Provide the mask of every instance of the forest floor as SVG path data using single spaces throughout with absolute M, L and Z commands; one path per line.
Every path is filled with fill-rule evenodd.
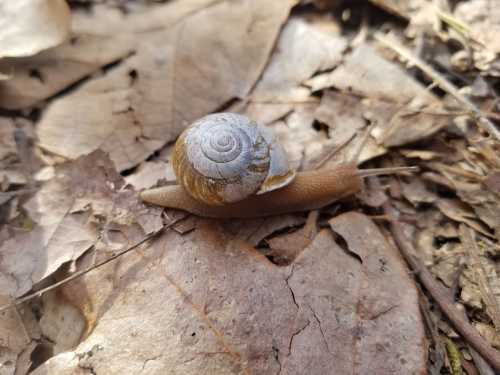
M 495 0 L 386 0 L 354 1 L 296 0 L 68 1 L 21 0 L 0 8 L 0 375 L 45 374 L 475 374 L 500 374 L 500 239 L 500 8 Z M 342 163 L 355 161 L 361 169 L 416 165 L 419 171 L 366 178 L 363 191 L 319 210 L 250 219 L 215 220 L 145 204 L 138 198 L 139 191 L 175 182 L 171 159 L 174 142 L 182 131 L 196 119 L 213 112 L 238 112 L 273 130 L 284 147 L 293 170 L 328 170 Z

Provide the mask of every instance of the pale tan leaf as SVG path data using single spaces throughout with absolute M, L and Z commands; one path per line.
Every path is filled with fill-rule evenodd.
M 134 40 L 127 36 L 101 37 L 82 35 L 75 35 L 71 40 L 56 48 L 41 52 L 35 56 L 22 58 L 8 58 L 0 61 L 0 71 L 9 72 L 11 76 L 9 80 L 3 82 L 0 92 L 0 107 L 10 109 L 17 109 L 30 107 L 53 95 L 81 79 L 97 71 L 104 66 L 122 59 L 132 53 Z
M 34 55 L 42 50 L 56 46 L 65 40 L 69 35 L 71 19 L 70 9 L 65 0 L 19 0 L 15 1 L 7 1 L 0 3 L 0 58 L 5 57 L 17 57 Z
M 145 162 L 141 164 L 136 172 L 126 177 L 125 180 L 128 184 L 132 185 L 136 191 L 155 186 L 161 179 L 171 182 L 175 181 L 176 179 L 171 163 Z
M 287 23 L 281 34 L 276 51 L 271 57 L 271 61 L 262 78 L 257 85 L 252 95 L 253 99 L 262 100 L 292 100 L 297 98 L 289 95 L 316 72 L 331 69 L 341 61 L 343 51 L 347 48 L 347 42 L 345 38 L 332 32 L 327 32 L 306 22 L 300 18 L 291 18 Z
M 435 103 L 437 99 L 418 82 L 405 73 L 401 67 L 394 63 L 388 61 L 379 55 L 373 46 L 362 44 L 351 53 L 346 56 L 342 64 L 332 72 L 314 77 L 310 82 L 313 91 L 332 86 L 343 91 L 356 93 L 371 99 L 384 99 L 394 103 L 403 104 L 409 103 L 413 100 L 420 103 Z

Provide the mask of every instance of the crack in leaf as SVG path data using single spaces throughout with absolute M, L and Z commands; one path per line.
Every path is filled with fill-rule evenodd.
M 289 343 L 289 347 L 288 345 L 289 352 L 287 355 L 288 358 L 291 354 L 291 350 L 293 343 L 293 339 L 294 341 L 295 337 L 302 333 L 304 330 L 308 328 L 312 321 L 308 320 L 307 319 L 307 323 L 302 327 L 292 334 Z
M 332 351 L 331 351 L 325 336 L 325 334 L 323 330 L 321 322 L 316 313 L 311 307 L 308 303 L 307 305 L 308 307 L 312 313 L 315 319 L 318 324 L 323 340 L 323 341 L 328 352 L 332 355 L 333 355 Z
M 294 263 L 291 268 L 290 274 L 286 277 L 285 281 L 288 288 L 291 294 L 294 305 L 297 307 L 297 313 L 299 309 L 300 310 L 299 304 L 297 303 L 295 295 L 293 290 L 289 283 L 289 279 L 293 276 L 295 265 Z

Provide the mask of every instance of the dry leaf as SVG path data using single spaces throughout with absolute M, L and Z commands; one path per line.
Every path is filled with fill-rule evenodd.
M 425 184 L 422 180 L 423 179 L 412 177 L 408 183 L 401 181 L 402 188 L 402 192 L 405 198 L 413 204 L 416 205 L 420 203 L 430 203 L 435 202 L 438 198 L 435 193 L 429 190 Z
M 456 287 L 458 281 L 462 271 L 460 266 L 463 261 L 463 257 L 464 255 L 462 245 L 451 242 L 446 242 L 445 244 L 434 251 L 434 263 L 431 268 L 431 272 L 447 286 L 450 288 Z
M 70 214 L 70 210 L 76 198 L 75 194 L 81 185 L 81 181 L 75 185 L 76 181 L 70 179 L 63 173 L 47 183 L 40 191 L 25 207 L 39 226 L 30 232 L 17 235 L 1 245 L 0 251 L 3 255 L 0 262 L 0 269 L 11 277 L 16 282 L 8 289 L 3 290 L 13 296 L 19 296 L 30 290 L 33 284 L 38 282 L 58 269 L 61 264 L 75 259 L 85 251 L 91 247 L 97 234 L 95 226 L 91 223 L 87 212 L 81 212 Z M 91 177 L 97 180 L 97 175 Z
M 451 219 L 460 222 L 467 224 L 478 232 L 486 236 L 491 237 L 491 235 L 482 223 L 478 222 L 475 215 L 466 204 L 462 203 L 461 201 L 449 199 L 439 199 L 436 203 L 436 205 L 442 213 Z
M 280 215 L 278 216 L 271 216 L 266 218 L 238 220 L 229 220 L 223 223 L 225 229 L 236 241 L 240 241 L 251 245 L 256 246 L 267 237 L 278 231 L 281 231 L 288 228 L 292 228 L 304 224 L 305 219 L 296 215 Z
M 171 163 L 153 162 L 145 162 L 141 164 L 136 172 L 126 177 L 125 180 L 128 184 L 132 185 L 137 191 L 155 186 L 161 179 L 172 182 L 176 180 L 176 178 Z
M 281 34 L 276 51 L 271 57 L 271 61 L 262 78 L 257 85 L 252 95 L 253 100 L 263 101 L 268 100 L 284 101 L 301 99 L 300 85 L 318 71 L 323 71 L 331 69 L 341 61 L 343 51 L 347 48 L 347 42 L 344 37 L 322 30 L 313 24 L 309 24 L 300 18 L 291 18 L 287 23 Z
M 11 309 L 11 310 L 0 312 L 0 345 L 2 349 L 0 352 L 0 374 L 4 375 L 27 374 L 31 363 L 30 357 L 36 345 L 31 339 L 40 339 L 40 332 L 36 328 L 36 319 L 33 312 L 28 309 Z M 0 285 L 1 291 L 6 286 L 4 276 L 0 268 Z M 3 292 L 0 296 L 0 302 L 2 305 L 11 302 Z
M 318 222 L 319 212 L 317 211 L 311 211 L 308 216 L 306 223 L 303 228 L 291 232 L 276 236 L 267 240 L 271 249 L 267 256 L 271 256 L 274 264 L 290 264 L 303 250 L 309 246 L 316 236 L 318 232 Z
M 208 8 L 220 2 L 220 0 L 192 0 L 188 1 L 176 0 L 165 2 L 148 2 L 147 6 L 140 5 L 131 9 L 133 11 L 125 11 L 112 2 L 105 2 L 93 1 L 93 6 L 83 11 L 74 10 L 72 17 L 72 28 L 75 33 L 86 35 L 111 36 L 127 34 L 137 34 L 138 37 L 147 33 L 169 28 L 180 22 L 185 18 L 197 12 L 203 12 L 205 8 Z
M 343 63 L 332 72 L 317 76 L 311 79 L 309 83 L 314 91 L 333 86 L 338 89 L 347 92 L 352 92 L 374 100 L 386 100 L 393 103 L 406 104 L 414 100 L 420 103 L 436 103 L 436 98 L 430 93 L 419 83 L 408 75 L 403 69 L 394 63 L 388 61 L 381 57 L 371 45 L 363 44 L 356 48 L 353 52 L 345 56 Z
M 480 41 L 485 48 L 495 53 L 500 53 L 500 43 L 497 36 L 500 34 L 500 13 L 498 7 L 494 6 L 489 0 L 472 0 L 467 2 L 463 2 L 457 5 L 454 14 L 456 17 L 465 22 L 470 29 L 471 36 L 476 40 Z
M 10 80 L 2 83 L 0 94 L 0 107 L 10 109 L 19 109 L 33 106 L 66 88 L 70 85 L 97 71 L 102 67 L 124 58 L 133 52 L 133 39 L 125 36 L 105 37 L 95 37 L 86 35 L 74 36 L 71 40 L 60 46 L 40 53 L 35 56 L 23 58 L 8 58 L 0 61 L 0 70 L 10 72 L 11 76 Z
M 70 26 L 70 10 L 65 0 L 19 0 L 15 1 L 8 1 L 0 3 L 0 58 L 5 57 L 12 57 L 31 56 L 41 51 L 55 46 L 61 43 L 69 36 Z
M 363 264 L 336 245 L 331 234 L 324 230 L 290 268 L 278 268 L 252 249 L 234 243 L 216 223 L 202 220 L 195 231 L 182 237 L 172 231 L 138 253 L 127 255 L 118 264 L 105 266 L 76 283 L 65 287 L 65 293 L 86 315 L 93 328 L 86 339 L 73 351 L 52 357 L 33 374 L 71 372 L 83 367 L 98 373 L 108 373 L 143 370 L 150 374 L 181 372 L 185 374 L 211 373 L 226 374 L 254 373 L 269 374 L 279 372 L 293 374 L 339 372 L 365 373 L 368 368 L 383 372 L 409 373 L 422 371 L 425 366 L 425 351 L 416 293 L 399 259 L 375 227 L 361 215 L 349 214 L 331 223 L 340 232 L 355 219 L 371 235 L 375 235 L 375 253 L 372 241 L 363 243 L 343 232 L 350 248 L 364 254 Z M 122 227 L 129 239 L 140 234 L 131 227 Z M 365 251 L 356 246 L 368 246 Z

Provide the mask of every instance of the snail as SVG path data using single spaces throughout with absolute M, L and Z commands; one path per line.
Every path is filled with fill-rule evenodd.
M 220 218 L 235 218 L 260 217 L 286 213 L 318 209 L 362 190 L 364 177 L 370 176 L 416 170 L 416 167 L 402 167 L 367 169 L 358 169 L 355 163 L 349 163 L 326 169 L 296 172 L 290 169 L 286 153 L 270 129 L 264 127 L 242 115 L 231 113 L 214 113 L 197 120 L 180 135 L 174 147 L 172 162 L 178 185 L 165 186 L 144 191 L 139 195 L 143 201 L 151 204 L 183 210 L 200 216 Z

